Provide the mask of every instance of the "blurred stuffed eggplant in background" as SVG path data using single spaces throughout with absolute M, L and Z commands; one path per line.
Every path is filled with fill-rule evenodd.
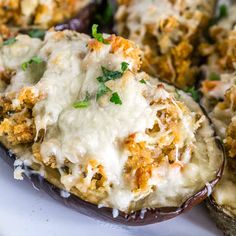
M 203 32 L 207 27 L 214 13 L 216 2 L 215 0 L 182 1 L 156 0 L 152 1 L 140 0 L 120 0 L 118 10 L 116 14 L 116 21 L 115 28 L 118 34 L 136 42 L 143 51 L 143 62 L 142 69 L 152 75 L 157 76 L 162 80 L 184 89 L 195 84 L 197 76 L 198 70 L 197 66 L 194 62 L 194 54 L 195 48 L 199 41 Z
M 236 115 L 235 111 L 236 97 L 236 65 L 236 36 L 235 23 L 236 19 L 235 15 L 236 5 L 224 5 L 219 6 L 219 12 L 215 24 L 212 25 L 209 30 L 209 36 L 206 41 L 199 46 L 200 52 L 207 59 L 203 69 L 206 78 L 202 83 L 201 90 L 203 95 L 201 102 L 207 111 L 212 121 L 216 128 L 216 131 L 223 141 L 226 150 L 227 160 L 222 179 L 217 185 L 212 195 L 208 198 L 207 203 L 210 213 L 217 225 L 224 233 L 224 235 L 231 236 L 236 235 L 236 149 L 236 138 L 235 134 L 236 130 L 236 126 L 235 119 Z

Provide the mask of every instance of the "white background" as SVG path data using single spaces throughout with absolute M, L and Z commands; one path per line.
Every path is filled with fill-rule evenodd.
M 218 236 L 223 235 L 216 228 L 214 222 L 210 219 L 207 211 L 204 205 L 196 207 L 190 212 L 171 220 L 157 224 L 139 227 L 124 227 L 98 221 L 82 215 L 64 206 L 52 199 L 45 193 L 34 189 L 31 184 L 25 181 L 17 181 L 13 179 L 13 171 L 0 158 L 0 236 L 147 236 L 214 236 Z

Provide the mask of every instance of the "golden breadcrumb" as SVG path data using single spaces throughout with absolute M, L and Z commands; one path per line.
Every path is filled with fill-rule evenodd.
M 184 113 L 189 112 L 183 104 L 179 102 L 172 103 L 171 99 L 164 100 L 154 101 L 158 103 L 158 104 L 167 105 L 165 109 L 157 112 L 157 116 L 160 123 L 156 122 L 153 128 L 146 131 L 146 132 L 150 137 L 154 137 L 159 134 L 162 133 L 162 134 L 159 138 L 157 143 L 150 145 L 146 142 L 135 142 L 135 134 L 129 136 L 125 141 L 125 148 L 130 151 L 130 155 L 125 166 L 125 177 L 135 193 L 140 191 L 144 192 L 148 190 L 152 187 L 149 183 L 154 171 L 161 163 L 167 159 L 169 164 L 171 168 L 176 168 L 181 169 L 183 166 L 178 158 L 179 155 L 180 157 L 185 149 L 182 147 L 184 138 L 181 134 L 182 125 L 182 121 L 179 117 L 178 108 Z M 166 132 L 163 133 L 163 125 Z M 193 118 L 193 123 L 195 120 Z M 156 150 L 160 150 L 159 152 Z
M 8 27 L 5 25 L 0 23 L 0 44 L 4 41 L 15 36 L 16 33 Z
M 9 94 L 6 96 L 2 96 L 0 99 L 1 112 L 0 114 L 3 120 L 0 124 L 0 136 L 4 136 L 11 145 L 24 144 L 33 142 L 36 134 L 34 122 L 32 114 L 32 109 L 35 103 L 41 99 L 40 95 L 35 95 L 31 88 L 22 88 L 18 94 Z
M 105 38 L 106 43 L 110 45 L 111 47 L 111 53 L 122 53 L 124 57 L 133 59 L 134 61 L 134 65 L 133 67 L 134 71 L 138 71 L 140 69 L 141 65 L 141 52 L 140 50 L 135 43 L 122 37 L 114 35 L 111 35 L 111 36 L 106 39 Z M 97 40 L 95 39 L 93 39 L 89 41 L 88 46 L 91 51 L 99 51 L 103 49 L 104 43 L 100 42 Z

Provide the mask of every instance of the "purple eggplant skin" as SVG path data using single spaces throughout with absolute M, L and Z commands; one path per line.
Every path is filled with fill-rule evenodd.
M 223 211 L 222 207 L 217 204 L 212 196 L 210 196 L 205 202 L 210 214 L 210 215 L 215 222 L 218 228 L 222 230 L 225 236 L 235 236 L 236 234 L 236 219 L 228 215 Z
M 55 30 L 58 31 L 68 30 L 72 30 L 84 33 L 89 33 L 90 31 L 91 22 L 92 22 L 94 15 L 98 12 L 100 7 L 102 6 L 103 0 L 94 0 L 78 13 L 77 15 L 63 23 L 58 24 L 55 26 Z
M 99 29 L 101 32 L 108 33 L 114 33 L 113 29 L 114 25 L 114 18 L 115 12 L 117 8 L 117 1 L 115 0 L 94 0 L 78 13 L 77 15 L 63 23 L 58 24 L 54 27 L 56 31 L 71 30 L 76 31 L 82 33 L 86 33 L 90 35 L 91 35 L 91 30 L 92 24 L 97 24 L 99 25 Z M 109 19 L 107 19 L 104 23 L 103 18 L 105 14 L 106 16 L 106 11 L 108 6 L 111 8 L 112 14 Z
M 223 172 L 225 159 L 225 152 L 220 140 L 216 138 L 216 141 L 220 149 L 224 154 L 224 158 L 222 167 L 218 171 L 214 180 L 211 181 L 208 186 L 203 187 L 201 190 L 189 198 L 179 207 L 165 207 L 153 209 L 146 209 L 145 213 L 141 211 L 134 212 L 130 214 L 126 214 L 120 211 L 118 217 L 113 217 L 113 210 L 110 208 L 98 208 L 98 206 L 82 200 L 75 195 L 71 194 L 66 198 L 61 195 L 62 190 L 48 182 L 48 181 L 41 176 L 37 174 L 30 174 L 30 168 L 26 167 L 27 169 L 26 173 L 29 173 L 29 174 L 25 175 L 24 179 L 28 180 L 36 189 L 45 191 L 49 195 L 56 200 L 80 213 L 93 218 L 99 220 L 112 223 L 125 225 L 132 226 L 139 226 L 151 224 L 156 223 L 170 219 L 179 215 L 189 210 L 193 207 L 201 202 L 208 197 L 209 193 L 209 189 L 213 188 L 217 184 L 221 177 Z M 0 157 L 5 161 L 13 168 L 15 159 L 15 155 L 13 154 L 6 148 L 0 143 Z

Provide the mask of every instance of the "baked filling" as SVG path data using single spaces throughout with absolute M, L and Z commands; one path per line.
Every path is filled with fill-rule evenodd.
M 236 72 L 235 68 L 236 56 L 236 31 L 234 27 L 234 22 L 232 18 L 235 10 L 235 5 L 229 9 L 228 18 L 224 19 L 210 29 L 210 33 L 216 44 L 202 44 L 201 47 L 203 53 L 208 59 L 208 63 L 206 68 L 207 78 L 202 84 L 202 89 L 203 95 L 202 104 L 208 111 L 210 117 L 216 128 L 217 133 L 222 139 L 224 143 L 228 156 L 227 164 L 224 171 L 222 179 L 216 187 L 212 195 L 217 204 L 218 204 L 225 213 L 235 218 L 236 214 L 236 200 L 235 196 L 236 188 L 236 164 L 235 160 L 236 154 L 236 138 L 235 134 L 236 130 L 236 84 Z
M 193 56 L 193 49 L 196 41 L 197 41 L 202 29 L 206 26 L 213 13 L 215 1 L 213 0 L 208 1 L 200 0 L 194 1 L 180 0 L 176 1 L 170 0 L 155 0 L 151 1 L 143 0 L 119 0 L 120 5 L 116 17 L 116 28 L 119 34 L 136 42 L 143 49 L 143 69 L 150 74 L 157 75 L 163 80 L 167 81 L 182 88 L 193 85 L 197 70 L 192 60 Z
M 205 104 L 209 104 L 210 110 L 209 116 L 210 116 L 215 126 L 218 133 L 222 138 L 226 148 L 228 155 L 228 159 L 226 167 L 221 180 L 214 190 L 212 195 L 215 200 L 222 208 L 226 213 L 234 217 L 236 216 L 236 201 L 235 197 L 236 187 L 236 164 L 235 160 L 236 154 L 236 136 L 235 138 L 236 126 L 235 112 L 236 110 L 236 88 L 235 84 L 236 78 L 235 74 L 225 74 L 221 76 L 221 81 L 214 81 L 216 85 L 212 89 L 207 91 L 207 94 L 204 99 Z M 207 81 L 205 81 L 203 86 L 206 86 Z M 222 98 L 222 93 L 224 95 Z
M 141 66 L 140 51 L 134 43 L 119 36 L 98 34 L 94 27 L 94 38 L 71 31 L 56 32 L 52 30 L 47 32 L 44 41 L 24 35 L 17 36 L 15 43 L 0 47 L 1 109 L 1 118 L 0 129 L 1 141 L 17 155 L 15 177 L 21 180 L 24 169 L 21 165 L 29 166 L 53 184 L 76 195 L 82 199 L 102 207 L 110 207 L 127 213 L 145 208 L 151 208 L 180 205 L 214 179 L 222 163 L 222 153 L 216 143 L 213 130 L 200 108 L 189 96 L 173 87 L 162 83 L 143 72 L 138 72 Z

